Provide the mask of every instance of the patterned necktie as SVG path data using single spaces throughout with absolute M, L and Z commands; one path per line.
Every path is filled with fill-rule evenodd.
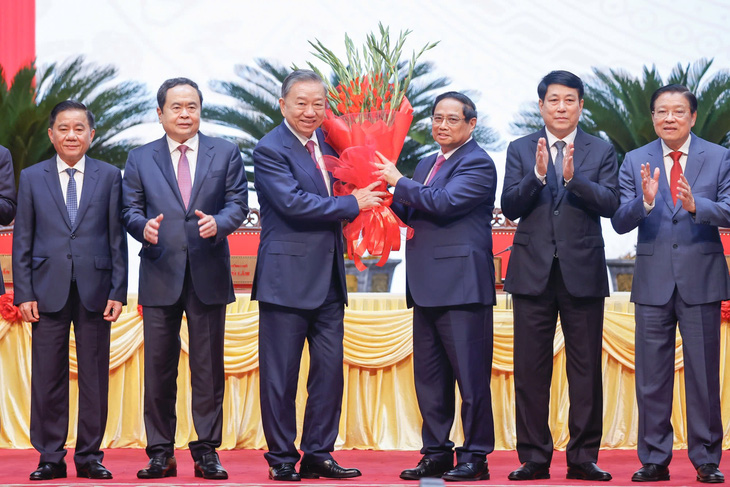
M 326 180 L 322 172 L 317 159 L 315 151 L 315 144 L 313 140 L 308 140 L 305 145 L 305 146 L 311 157 L 319 174 L 321 175 L 326 187 Z M 328 191 L 329 193 L 329 188 Z
M 439 155 L 434 165 L 430 175 L 428 179 L 425 184 L 425 185 L 429 185 L 434 178 L 436 174 L 446 160 L 444 156 L 443 155 Z
M 557 140 L 554 144 L 557 150 L 556 157 L 554 163 L 556 176 L 559 183 L 563 181 L 563 159 L 564 157 L 563 150 L 566 144 L 563 140 Z
M 682 155 L 682 151 L 674 151 L 669 153 L 670 156 L 674 162 L 670 174 L 670 190 L 675 206 L 677 202 L 678 186 L 678 182 L 683 172 L 679 161 Z
M 75 183 L 74 175 L 77 170 L 72 168 L 69 168 L 65 170 L 69 176 L 66 194 L 66 204 L 69 217 L 71 225 L 74 225 L 78 210 L 78 203 L 76 181 Z
M 186 152 L 190 148 L 184 145 L 180 145 L 178 148 L 181 154 L 178 164 L 178 184 L 182 199 L 186 209 L 187 209 L 190 201 L 191 192 L 192 188 L 191 173 L 188 159 L 186 156 Z

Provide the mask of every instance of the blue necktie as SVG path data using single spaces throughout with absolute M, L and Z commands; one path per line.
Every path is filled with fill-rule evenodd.
M 563 140 L 557 140 L 554 144 L 557 150 L 556 157 L 554 163 L 558 186 L 560 186 L 563 181 L 563 158 L 564 160 L 563 150 L 566 144 Z
M 74 175 L 77 170 L 72 168 L 65 169 L 69 176 L 69 181 L 67 186 L 66 199 L 66 204 L 69 217 L 71 225 L 74 225 L 77 214 L 78 209 L 77 194 L 76 181 L 75 183 Z

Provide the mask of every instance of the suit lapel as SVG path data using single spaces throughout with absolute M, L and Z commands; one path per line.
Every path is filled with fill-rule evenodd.
M 85 172 L 83 176 L 83 183 L 77 215 L 73 228 L 75 229 L 79 224 L 83 217 L 95 192 L 98 182 L 98 175 L 99 167 L 97 161 L 88 157 L 86 159 Z
M 704 156 L 704 149 L 701 144 L 700 139 L 692 135 L 689 152 L 686 163 L 685 171 L 684 174 L 691 188 L 694 185 L 705 161 Z
M 207 136 L 205 136 L 201 133 L 199 133 L 199 141 L 194 183 L 192 189 L 189 205 L 187 210 L 189 211 L 193 208 L 195 200 L 200 191 L 211 165 L 214 153 L 214 149 Z
M 153 150 L 154 150 L 153 159 L 158 166 L 164 178 L 169 185 L 173 193 L 182 207 L 184 206 L 177 182 L 174 171 L 166 136 L 164 136 L 158 140 Z
M 44 178 L 49 190 L 51 197 L 56 204 L 62 217 L 70 229 L 71 227 L 70 220 L 60 185 L 60 181 L 57 169 L 56 158 L 55 156 L 52 158 L 43 162 L 45 174 Z
M 460 159 L 473 150 L 476 141 L 472 139 L 457 149 L 448 159 L 444 161 L 442 165 L 433 177 L 431 181 L 431 186 L 435 182 L 447 177 L 450 173 L 455 165 L 457 165 Z M 436 163 L 434 158 L 434 162 L 430 165 L 429 170 Z
M 297 137 L 292 133 L 286 125 L 282 122 L 280 129 L 282 137 L 283 146 L 290 149 L 293 155 L 292 160 L 295 163 L 309 176 L 316 187 L 320 196 L 329 196 L 323 177 L 313 160 L 307 149 L 301 143 Z
M 432 168 L 435 163 L 438 153 L 428 156 L 424 159 L 422 164 L 418 164 L 416 169 L 414 172 L 413 180 L 425 185 L 425 181 Z

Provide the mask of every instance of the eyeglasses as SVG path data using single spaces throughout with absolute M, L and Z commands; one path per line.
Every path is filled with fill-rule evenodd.
M 451 117 L 445 117 L 439 115 L 431 117 L 432 124 L 437 126 L 441 125 L 446 120 L 447 125 L 453 127 L 458 125 L 460 121 L 465 120 L 465 118 Z
M 684 109 L 669 110 L 663 109 L 659 109 L 652 112 L 652 113 L 657 120 L 664 120 L 669 117 L 670 113 L 675 118 L 681 119 L 687 116 L 689 112 Z

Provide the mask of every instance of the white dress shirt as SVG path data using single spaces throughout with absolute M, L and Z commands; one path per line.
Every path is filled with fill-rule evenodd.
M 178 178 L 178 171 L 179 161 L 181 157 L 179 146 L 184 145 L 188 147 L 186 154 L 189 163 L 191 182 L 191 187 L 194 183 L 195 174 L 197 163 L 197 159 L 199 151 L 199 137 L 197 133 L 193 137 L 181 144 L 173 140 L 168 136 L 166 136 L 176 179 Z
M 73 166 L 69 165 L 61 159 L 61 157 L 57 155 L 56 159 L 57 163 L 57 168 L 59 175 L 60 184 L 64 201 L 67 205 L 67 190 L 70 177 L 66 170 L 70 168 L 75 169 L 74 179 L 76 186 L 76 193 L 77 199 L 76 206 L 78 209 L 82 191 L 85 168 L 85 155 Z
M 546 142 L 550 152 L 552 160 L 555 161 L 557 157 L 558 150 L 555 144 L 557 141 L 562 140 L 565 144 L 563 151 L 563 156 L 567 155 L 568 146 L 574 143 L 577 133 L 577 126 L 572 132 L 562 139 L 559 138 L 546 129 Z M 535 165 L 535 176 L 541 181 L 543 185 L 546 184 L 547 176 L 540 175 L 537 171 L 537 165 Z M 564 181 L 565 185 L 571 180 Z
M 674 161 L 670 155 L 673 150 L 667 146 L 663 139 L 660 139 L 662 149 L 664 166 L 665 170 L 666 178 L 670 188 L 671 188 L 671 171 L 674 164 Z M 684 174 L 691 140 L 691 137 L 688 137 L 684 144 L 679 149 L 682 154 L 679 159 L 679 163 L 682 170 L 682 174 Z M 649 205 L 644 199 L 644 204 L 645 210 L 649 213 L 654 208 L 656 199 Z M 653 174 L 651 174 L 652 178 Z
M 296 131 L 293 129 L 286 119 L 284 121 L 286 126 L 305 147 L 305 151 L 306 149 L 308 154 L 309 152 L 306 148 L 307 141 L 312 140 L 314 143 L 314 151 L 318 167 L 324 179 L 328 194 L 331 196 L 330 181 L 330 177 L 323 160 L 322 154 L 316 134 L 316 130 L 309 139 L 302 136 Z

